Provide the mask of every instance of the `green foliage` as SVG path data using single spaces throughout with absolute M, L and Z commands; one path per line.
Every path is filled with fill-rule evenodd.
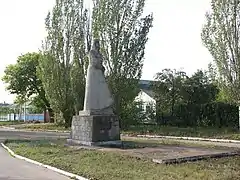
M 206 22 L 203 28 L 202 33 L 202 40 L 204 44 L 214 58 L 214 63 L 216 64 L 219 84 L 221 85 L 221 89 L 225 95 L 231 102 L 239 105 L 240 99 L 240 58 L 239 44 L 240 38 L 239 34 L 240 28 L 240 1 L 236 0 L 211 0 L 211 11 L 206 14 Z
M 219 90 L 217 86 L 211 82 L 209 78 L 206 73 L 201 70 L 196 71 L 191 77 L 187 78 L 183 83 L 183 88 L 181 93 L 183 98 L 183 102 L 187 104 L 203 104 L 215 101 L 216 99 L 216 97 L 219 92 Z
M 1 106 L 0 109 L 0 113 L 1 115 L 5 115 L 9 114 L 14 113 L 14 109 L 10 107 L 6 106 Z
M 88 31 L 88 13 L 83 7 L 83 0 L 57 0 L 52 12 L 48 14 L 45 25 L 48 34 L 44 44 L 38 72 L 40 78 L 43 82 L 44 89 L 46 90 L 46 94 L 50 101 L 51 105 L 56 112 L 61 112 L 65 121 L 65 126 L 67 127 L 71 125 L 72 115 L 82 109 L 84 94 L 85 75 L 84 71 L 86 58 L 86 51 L 89 38 Z
M 20 106 L 27 102 L 28 98 L 27 100 L 26 97 L 21 95 L 20 95 L 16 96 L 16 98 L 14 100 L 14 104 L 17 104 L 15 105 Z
M 17 96 L 16 103 L 20 105 L 22 105 L 25 101 L 29 100 L 31 96 L 36 96 L 38 97 L 38 101 L 41 101 L 41 107 L 42 111 L 46 109 L 51 109 L 50 104 L 48 100 L 45 95 L 45 91 L 42 84 L 42 81 L 38 78 L 37 73 L 37 68 L 39 64 L 40 54 L 38 53 L 26 53 L 26 54 L 19 56 L 16 64 L 7 66 L 5 70 L 5 74 L 3 78 L 3 80 L 8 86 L 7 85 L 7 90 L 11 92 L 10 93 L 18 95 Z
M 163 69 L 162 72 L 157 73 L 155 78 L 156 82 L 153 85 L 153 89 L 156 95 L 156 98 L 158 102 L 158 109 L 160 109 L 162 113 L 163 112 L 170 112 L 173 116 L 174 112 L 174 106 L 182 102 L 182 97 L 181 92 L 183 84 L 184 79 L 186 79 L 186 73 L 182 71 L 177 71 L 175 68 L 174 70 L 168 69 Z
M 114 110 L 119 114 L 128 109 L 130 104 L 133 100 L 138 92 L 138 81 L 142 74 L 143 58 L 149 30 L 152 26 L 152 14 L 142 18 L 143 8 L 146 0 L 125 0 L 119 1 L 115 0 L 110 2 L 106 0 L 98 1 L 94 1 L 94 5 L 91 22 L 90 22 L 88 11 L 83 8 L 83 0 L 58 0 L 55 5 L 51 13 L 48 14 L 45 25 L 48 34 L 43 46 L 42 54 L 39 65 L 38 76 L 42 80 L 44 89 L 54 111 L 61 114 L 65 120 L 65 127 L 70 126 L 72 115 L 82 109 L 85 86 L 85 71 L 88 64 L 86 57 L 88 50 L 89 52 L 92 36 L 101 39 L 102 49 L 105 59 L 106 71 L 107 79 L 113 93 L 116 105 Z
M 175 114 L 174 118 L 170 119 L 172 120 L 165 123 L 173 126 L 192 127 L 202 126 L 209 127 L 228 127 L 237 128 L 238 122 L 238 109 L 236 106 L 223 103 L 210 103 L 206 104 L 191 104 L 187 105 L 181 104 L 175 107 Z
M 19 56 L 16 64 L 7 66 L 5 70 L 5 74 L 2 80 L 8 85 L 6 89 L 10 91 L 10 93 L 20 95 L 25 95 L 29 97 L 33 94 L 38 93 L 39 90 L 40 92 L 41 85 L 41 81 L 37 78 L 36 74 L 36 70 L 38 63 L 39 58 L 39 54 L 37 53 L 27 53 L 27 54 Z
M 153 89 L 155 92 L 157 100 L 157 122 L 160 124 L 166 124 L 174 126 L 191 126 L 189 127 L 205 126 L 222 127 L 224 126 L 237 127 L 238 123 L 238 110 L 236 106 L 225 103 L 227 98 L 224 91 L 217 86 L 218 84 L 216 77 L 212 72 L 204 72 L 198 69 L 191 77 L 187 77 L 185 72 L 167 69 L 165 69 L 161 72 L 157 73 L 156 80 L 157 80 L 153 85 Z
M 29 105 L 31 106 L 31 108 L 27 110 L 31 113 L 42 113 L 44 109 L 43 110 L 44 104 L 45 103 L 41 100 L 40 96 L 33 96 L 35 97 L 31 97 Z
M 121 119 L 124 121 L 123 111 L 128 111 L 128 104 L 131 103 L 138 93 L 138 81 L 142 74 L 142 69 L 146 43 L 148 39 L 148 35 L 149 31 L 152 26 L 153 18 L 152 14 L 142 17 L 143 9 L 145 4 L 145 0 L 103 0 L 101 1 L 93 1 L 95 2 L 92 19 L 93 23 L 93 36 L 99 38 L 101 41 L 103 55 L 105 59 L 104 61 L 106 68 L 106 73 L 110 87 L 114 96 L 116 113 L 120 115 Z
M 142 102 L 132 102 L 125 106 L 125 110 L 120 112 L 120 117 L 123 119 L 120 121 L 120 125 L 122 129 L 124 129 L 132 125 L 136 125 L 143 122 L 144 121 L 146 117 L 143 111 L 142 106 Z
M 161 113 L 168 114 L 172 116 L 175 114 L 174 110 L 175 106 L 182 104 L 203 104 L 213 102 L 215 101 L 219 91 L 218 87 L 212 82 L 207 73 L 200 70 L 198 70 L 190 77 L 187 76 L 185 72 L 181 71 L 174 70 L 168 69 L 163 69 L 161 73 L 157 73 L 156 77 L 156 81 L 153 85 L 153 89 L 156 95 L 157 102 L 158 113 L 163 114 Z

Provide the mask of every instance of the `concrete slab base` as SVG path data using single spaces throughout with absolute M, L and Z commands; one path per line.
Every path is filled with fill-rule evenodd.
M 122 141 L 122 146 L 113 148 L 110 146 L 104 146 L 92 147 L 93 149 L 108 152 L 116 152 L 132 156 L 134 157 L 151 159 L 154 162 L 160 164 L 167 164 L 182 163 L 186 162 L 193 161 L 203 160 L 211 158 L 220 158 L 225 157 L 236 156 L 240 155 L 240 149 L 236 148 L 218 147 L 208 147 L 204 146 L 202 147 L 198 146 L 194 147 L 195 146 L 179 145 L 171 145 L 151 143 L 144 142 L 140 142 Z M 83 148 L 85 147 L 80 147 Z
M 122 141 L 118 140 L 119 141 L 107 141 L 95 142 L 87 141 L 83 141 L 72 139 L 67 139 L 67 143 L 70 145 L 78 145 L 82 146 L 80 145 L 87 146 L 114 146 L 119 147 L 117 146 L 122 146 Z

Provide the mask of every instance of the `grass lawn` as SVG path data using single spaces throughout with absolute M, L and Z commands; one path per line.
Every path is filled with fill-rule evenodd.
M 15 126 L 16 129 L 24 129 L 40 131 L 52 130 L 63 131 L 70 130 L 70 128 L 67 129 L 63 126 L 57 124 L 51 123 L 41 123 L 39 124 L 26 124 L 18 126 Z
M 7 144 L 15 153 L 41 162 L 91 179 L 106 180 L 112 179 L 115 180 L 155 180 L 205 180 L 224 180 L 228 179 L 235 180 L 239 179 L 240 175 L 240 157 L 225 158 L 214 160 L 214 159 L 203 161 L 174 165 L 160 165 L 153 163 L 149 160 L 136 158 L 125 155 L 115 152 L 105 152 L 93 150 L 78 150 L 64 146 L 63 141 L 61 140 L 54 142 L 55 143 L 45 140 L 39 141 L 9 141 Z
M 231 139 L 240 140 L 240 133 L 237 129 L 223 128 L 203 127 L 191 128 L 193 127 L 184 128 L 167 126 L 147 125 L 141 125 L 143 126 L 138 126 L 132 127 L 122 133 L 126 134 L 133 135 L 133 136 L 139 134 L 145 135 L 146 134 L 154 135 L 173 136 L 196 137 L 211 138 L 216 138 Z
M 25 122 L 21 121 L 0 121 L 0 126 L 5 126 L 18 124 L 22 124 Z
M 136 137 L 125 137 L 120 139 L 123 141 L 129 142 L 133 142 L 138 145 L 136 146 L 142 147 L 146 147 L 147 144 L 147 147 L 155 147 L 161 145 L 174 146 L 178 146 L 193 147 L 200 148 L 217 149 L 230 149 L 231 151 L 238 150 L 240 149 L 236 147 L 234 147 L 220 146 L 216 144 L 210 142 L 206 142 L 196 141 L 195 142 L 191 141 L 185 141 L 170 139 L 157 139 L 159 140 L 146 138 Z

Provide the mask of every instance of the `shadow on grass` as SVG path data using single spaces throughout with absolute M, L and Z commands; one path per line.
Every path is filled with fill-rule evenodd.
M 129 141 L 125 140 L 120 144 L 105 145 L 101 145 L 98 147 L 110 148 L 125 149 L 139 149 L 149 147 L 157 147 L 160 145 L 156 143 L 139 142 L 133 141 Z
M 64 139 L 51 140 L 49 139 L 34 140 L 28 139 L 16 139 L 14 140 L 6 140 L 5 143 L 7 144 L 9 143 L 17 145 L 29 146 L 33 147 L 40 146 L 38 147 L 55 146 L 62 146 L 66 144 L 66 140 Z M 160 145 L 160 144 L 149 142 L 141 142 L 124 140 L 121 144 L 115 145 L 101 145 L 97 147 L 109 148 L 126 149 L 139 149 L 149 147 L 159 147 Z

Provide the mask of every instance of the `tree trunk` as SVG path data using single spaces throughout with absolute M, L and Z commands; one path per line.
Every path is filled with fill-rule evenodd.
M 49 114 L 50 120 L 49 122 L 52 123 L 54 123 L 54 113 L 52 108 L 48 107 L 47 109 Z
M 66 129 L 70 127 L 71 127 L 72 121 L 72 113 L 68 111 L 64 111 L 66 112 L 63 112 L 63 117 L 65 122 L 64 125 Z
M 44 111 L 44 123 L 47 123 L 47 112 L 45 108 Z

